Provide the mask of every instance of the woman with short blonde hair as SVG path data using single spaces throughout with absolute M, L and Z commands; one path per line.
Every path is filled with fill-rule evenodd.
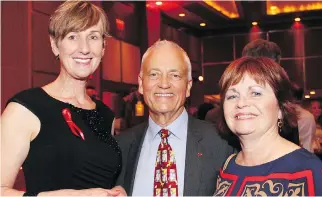
M 12 97 L 2 115 L 1 162 L 1 194 L 5 196 L 35 196 L 39 195 L 66 196 L 106 196 L 127 195 L 121 186 L 115 186 L 116 180 L 121 170 L 121 152 L 115 139 L 111 136 L 112 124 L 114 117 L 113 112 L 100 101 L 90 97 L 86 92 L 86 87 L 88 79 L 98 67 L 104 54 L 105 38 L 108 33 L 108 23 L 107 18 L 103 10 L 89 2 L 83 1 L 67 1 L 58 7 L 50 19 L 49 32 L 51 47 L 56 59 L 60 61 L 60 72 L 56 80 L 42 87 L 25 90 Z M 18 191 L 12 188 L 18 172 L 22 165 L 26 182 L 26 192 Z

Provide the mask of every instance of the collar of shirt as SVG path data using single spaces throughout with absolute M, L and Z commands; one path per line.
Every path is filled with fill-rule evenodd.
M 188 120 L 188 114 L 186 110 L 187 109 L 184 109 L 181 115 L 174 121 L 170 124 L 164 129 L 168 129 L 171 133 L 172 135 L 178 139 L 183 139 L 187 136 L 186 132 L 182 132 L 180 127 L 182 127 L 182 124 L 187 124 Z M 158 132 L 163 128 L 153 121 L 151 117 L 149 117 L 149 124 L 148 131 L 147 131 L 149 135 L 149 140 L 153 141 L 158 134 Z M 171 138 L 171 135 L 170 136 Z

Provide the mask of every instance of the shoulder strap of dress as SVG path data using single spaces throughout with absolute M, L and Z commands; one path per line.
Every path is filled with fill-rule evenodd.
M 49 113 L 44 110 L 44 105 L 47 105 L 47 101 L 44 97 L 44 95 L 40 90 L 42 89 L 38 88 L 31 88 L 22 91 L 16 94 L 7 101 L 7 105 L 8 104 L 11 102 L 13 102 L 18 103 L 26 108 L 33 113 L 38 117 L 40 116 L 41 112 L 47 113 L 47 114 Z
M 231 154 L 226 160 L 223 166 L 222 171 L 224 171 L 227 167 L 230 161 L 236 154 L 236 153 L 232 154 Z

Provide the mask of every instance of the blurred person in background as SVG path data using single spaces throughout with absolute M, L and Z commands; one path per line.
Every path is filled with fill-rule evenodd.
M 137 88 L 132 88 L 130 92 L 127 96 L 123 97 L 124 105 L 124 118 L 125 128 L 130 128 L 143 122 L 148 120 L 149 114 L 148 106 L 145 103 L 142 95 L 138 92 Z
M 86 92 L 89 97 L 93 100 L 95 99 L 98 100 L 100 99 L 99 96 L 98 92 L 97 92 L 95 87 L 91 85 L 88 85 L 86 88 Z
M 304 148 L 311 152 L 315 152 L 313 150 L 313 142 L 315 138 L 316 126 L 316 125 L 313 114 L 311 113 L 303 107 L 302 106 L 302 101 L 304 93 L 304 90 L 295 83 L 293 83 L 292 85 L 293 95 L 294 99 L 295 97 L 296 107 L 296 111 L 298 115 L 298 122 L 297 120 L 300 139 L 300 145 Z
M 205 118 L 207 114 L 210 110 L 214 108 L 214 106 L 210 103 L 205 103 L 201 104 L 198 108 L 197 113 L 197 118 L 201 120 L 205 120 Z
M 250 42 L 246 45 L 244 47 L 242 51 L 242 56 L 257 57 L 267 57 L 275 61 L 276 63 L 280 64 L 281 57 L 282 53 L 280 48 L 276 43 L 269 41 L 261 39 L 257 39 Z
M 321 101 L 322 99 L 314 99 L 310 101 L 310 107 L 309 109 L 312 113 L 316 122 L 316 129 L 315 136 L 315 140 L 313 144 L 316 154 L 318 155 L 321 160 L 322 158 L 322 101 Z
M 310 109 L 313 115 L 316 122 L 319 126 L 320 127 L 321 127 L 322 121 L 322 99 L 315 99 L 310 101 Z

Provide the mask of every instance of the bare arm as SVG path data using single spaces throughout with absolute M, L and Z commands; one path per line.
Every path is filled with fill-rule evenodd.
M 23 163 L 29 151 L 30 145 L 30 141 L 36 136 L 32 136 L 38 131 L 39 133 L 40 123 L 38 118 L 27 109 L 21 105 L 13 102 L 8 104 L 2 115 L 1 122 L 1 173 L 1 195 L 9 196 L 10 195 L 21 196 L 23 192 L 16 190 L 12 189 L 14 183 L 19 170 Z

